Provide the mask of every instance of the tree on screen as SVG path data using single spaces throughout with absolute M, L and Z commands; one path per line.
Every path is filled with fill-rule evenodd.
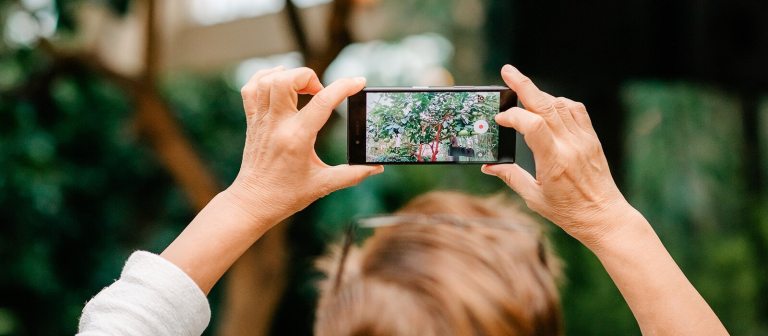
M 421 93 L 389 93 L 380 95 L 370 109 L 369 117 L 368 138 L 374 140 L 376 146 L 382 145 L 386 148 L 384 161 L 437 161 L 441 145 L 449 145 L 452 137 L 474 137 L 481 134 L 474 129 L 475 121 L 491 119 L 499 106 L 498 96 L 471 92 L 423 92 Z M 478 151 L 486 152 L 493 149 L 493 142 L 476 141 L 478 145 Z M 497 135 L 497 130 L 492 128 L 488 130 L 488 135 Z

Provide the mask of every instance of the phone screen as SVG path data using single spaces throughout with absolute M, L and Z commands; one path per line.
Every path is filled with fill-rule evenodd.
M 491 92 L 366 92 L 366 121 L 365 142 L 366 162 L 498 162 L 499 127 L 494 120 L 494 116 L 499 113 L 501 95 L 499 91 Z
M 348 139 L 348 161 L 352 164 L 406 164 L 501 163 L 514 162 L 515 133 L 513 129 L 499 126 L 494 120 L 495 115 L 514 106 L 517 100 L 513 91 L 506 87 L 494 86 L 466 86 L 459 87 L 369 87 L 349 98 Z

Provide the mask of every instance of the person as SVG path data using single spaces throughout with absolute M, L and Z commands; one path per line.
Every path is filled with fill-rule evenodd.
M 312 70 L 304 68 L 287 70 L 278 68 L 257 72 L 241 90 L 248 125 L 241 169 L 233 184 L 213 199 L 160 255 L 136 251 L 128 260 L 119 279 L 86 303 L 79 325 L 81 335 L 198 335 L 206 328 L 211 314 L 205 296 L 231 265 L 251 245 L 276 224 L 321 197 L 383 171 L 383 166 L 328 166 L 320 160 L 314 150 L 315 137 L 339 102 L 364 88 L 364 78 L 342 79 L 324 88 Z M 464 248 L 461 233 L 439 239 L 452 228 L 483 230 L 485 219 L 472 219 L 470 212 L 455 222 L 447 217 L 425 216 L 432 220 L 410 218 L 405 224 L 384 227 L 359 250 L 351 250 L 346 262 L 330 278 L 339 284 L 323 287 L 315 330 L 319 335 L 402 334 L 423 334 L 554 335 L 562 333 L 559 322 L 551 281 L 556 276 L 542 267 L 548 259 L 546 251 L 538 261 L 514 265 L 530 258 L 524 247 L 517 250 L 507 244 L 490 244 L 498 237 L 490 232 L 478 232 L 484 240 L 465 239 L 467 244 L 483 244 L 490 249 Z M 517 129 L 532 150 L 537 169 L 535 178 L 516 164 L 482 165 L 481 172 L 499 177 L 524 200 L 526 205 L 570 234 L 596 255 L 628 303 L 644 335 L 727 335 L 725 327 L 673 260 L 645 218 L 625 200 L 613 180 L 604 154 L 584 105 L 565 98 L 556 98 L 538 89 L 532 81 L 510 65 L 505 65 L 500 73 L 508 86 L 516 92 L 524 105 L 500 113 L 494 118 L 502 126 Z M 523 287 L 512 291 L 484 278 L 495 272 L 500 279 L 509 279 L 512 266 L 532 267 L 525 276 L 538 275 L 537 280 L 515 282 Z M 419 259 L 419 249 L 406 249 L 409 236 L 434 234 L 430 256 Z M 439 261 L 461 266 L 467 277 L 441 275 L 448 267 L 432 267 Z M 370 256 L 386 261 L 383 269 L 389 278 L 365 276 L 378 266 Z M 297 110 L 297 94 L 315 95 L 303 109 Z M 373 300 L 375 295 L 384 303 L 400 300 L 396 305 L 368 305 L 355 299 Z M 431 282 L 420 284 L 412 272 L 419 272 Z M 344 323 L 362 322 L 359 329 L 344 329 Z M 486 260 L 485 264 L 466 263 L 473 258 Z M 406 281 L 410 287 L 396 287 L 396 281 Z M 362 276 L 366 281 L 351 281 L 355 275 Z M 514 308 L 521 305 L 540 314 Z M 443 222 L 450 225 L 426 224 L 421 222 Z M 388 328 L 375 329 L 385 321 Z M 398 271 L 399 267 L 408 267 L 409 272 Z M 372 296 L 354 296 L 369 291 Z M 523 221 L 505 218 L 506 223 Z M 492 217 L 506 217 L 501 211 Z M 521 253 L 520 259 L 507 253 Z M 409 296 L 407 288 L 417 288 Z M 428 231 L 440 227 L 441 233 Z
M 332 335 L 562 335 L 562 316 L 557 288 L 561 262 L 554 256 L 539 224 L 502 195 L 479 197 L 458 192 L 436 191 L 416 197 L 391 216 L 382 216 L 360 219 L 357 227 L 376 226 L 376 232 L 359 249 L 351 244 L 351 236 L 329 256 L 319 261 L 318 266 L 329 276 L 320 285 L 321 293 L 316 315 L 315 334 L 319 336 Z

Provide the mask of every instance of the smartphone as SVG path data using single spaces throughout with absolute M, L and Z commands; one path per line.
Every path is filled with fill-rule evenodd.
M 510 163 L 515 161 L 515 132 L 512 128 L 501 127 L 495 122 L 494 115 L 517 105 L 515 92 L 504 86 L 458 86 L 454 87 L 368 87 L 348 98 L 348 163 L 353 164 L 455 164 Z

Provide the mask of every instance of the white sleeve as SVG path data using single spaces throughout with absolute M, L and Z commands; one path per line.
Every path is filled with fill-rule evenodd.
M 200 335 L 206 328 L 210 320 L 210 309 L 206 296 L 192 279 L 174 264 L 159 256 L 148 252 L 138 251 L 132 254 L 126 263 L 119 280 L 104 289 L 86 304 L 80 319 L 78 335 L 86 336 L 101 335 Z

